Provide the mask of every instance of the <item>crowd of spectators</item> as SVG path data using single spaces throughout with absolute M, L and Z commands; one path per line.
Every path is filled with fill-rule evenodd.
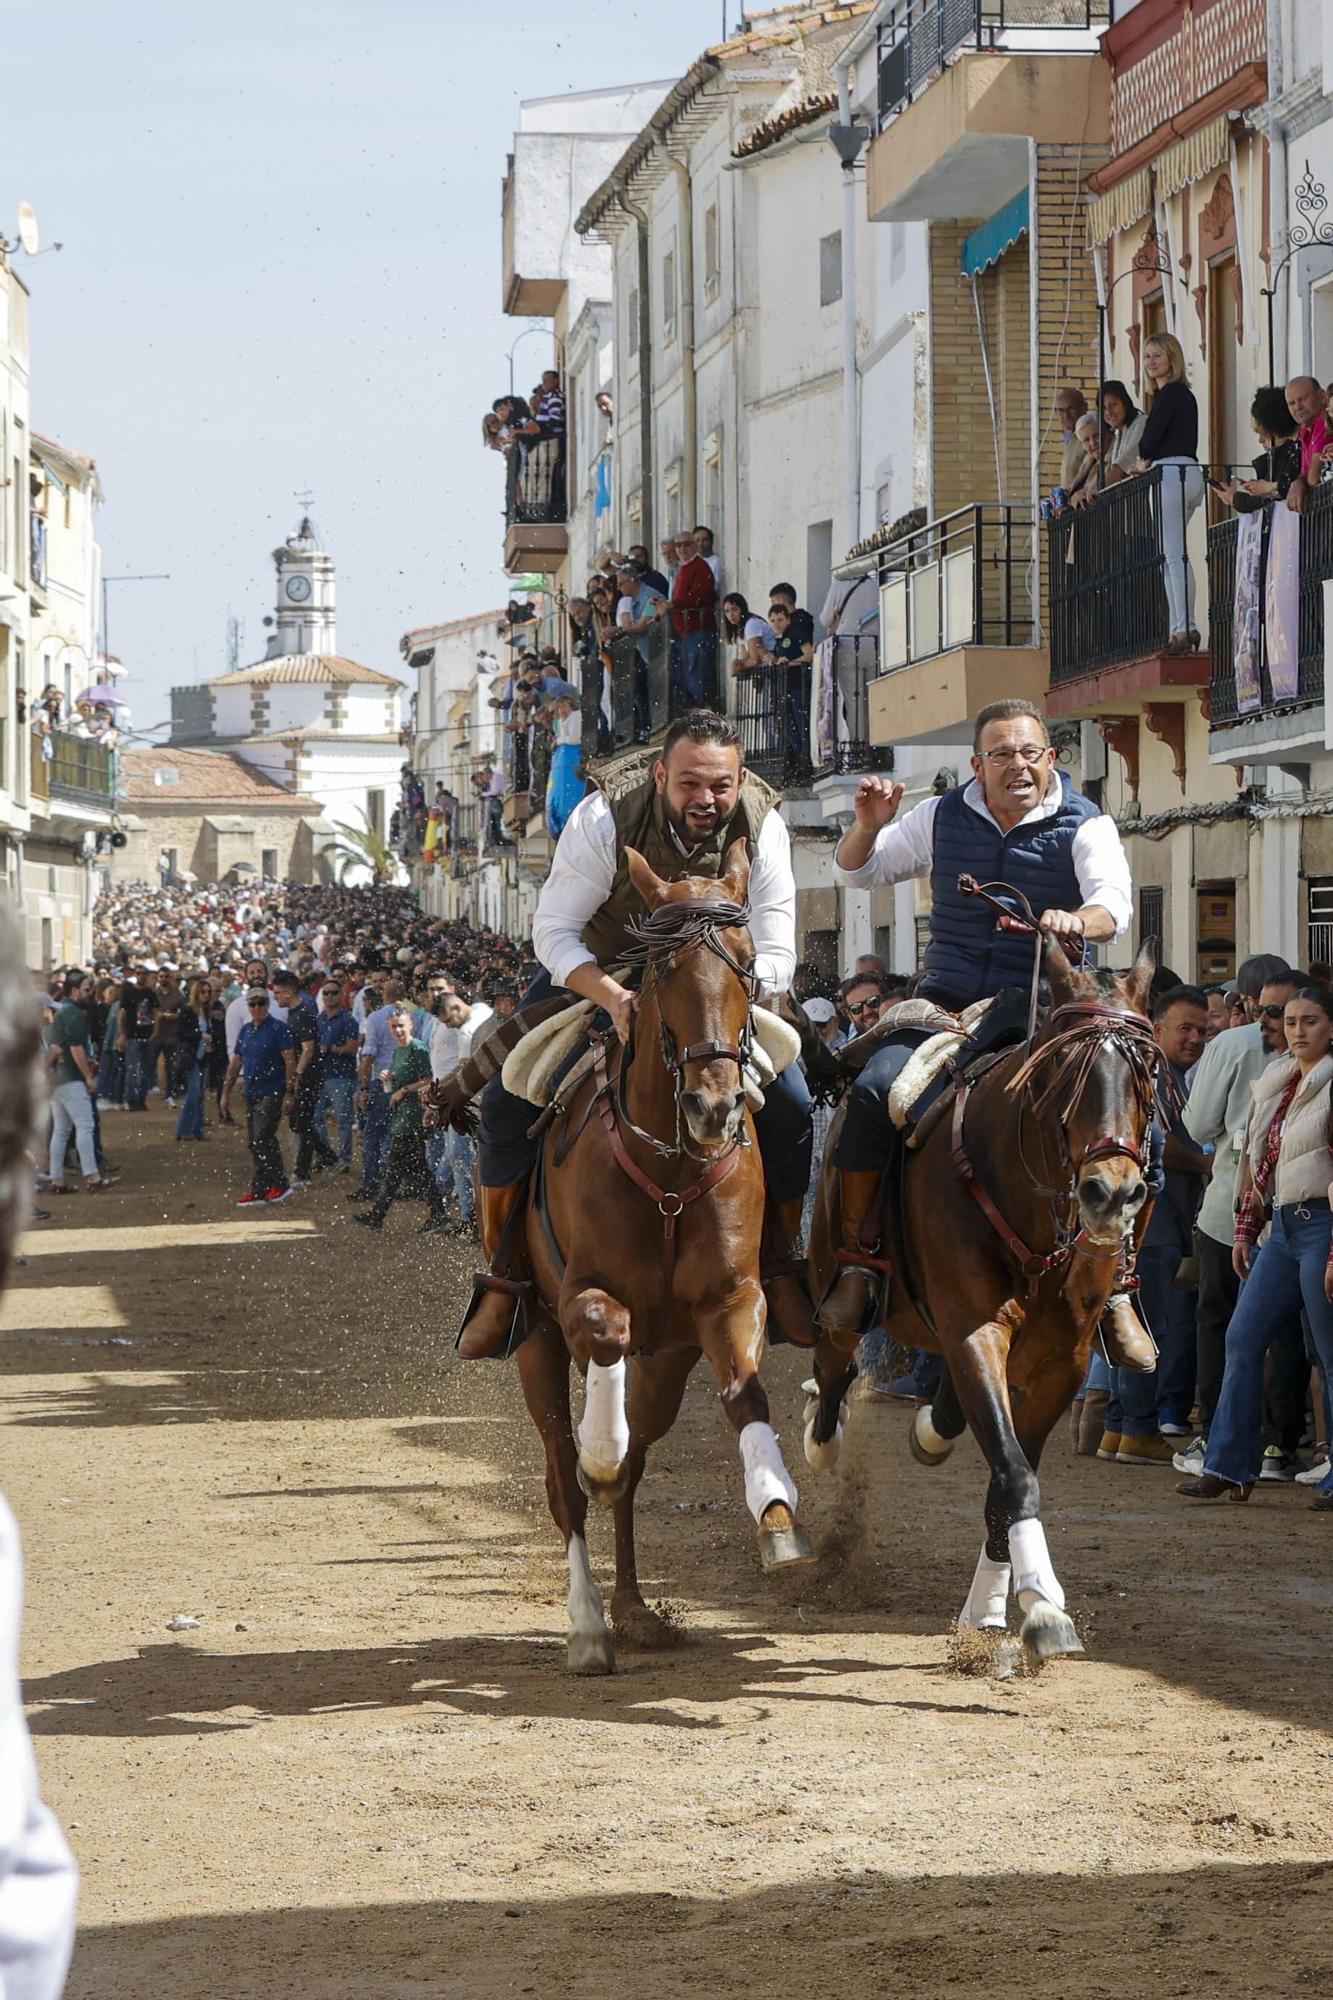
M 426 917 L 405 890 L 265 884 L 249 889 L 126 886 L 109 893 L 97 905 L 92 966 L 60 968 L 41 993 L 53 1095 L 49 1158 L 39 1183 L 55 1195 L 71 1192 L 70 1153 L 86 1190 L 95 1192 L 116 1178 L 106 1163 L 102 1132 L 109 1113 L 142 1113 L 156 1094 L 174 1111 L 177 1143 L 206 1142 L 211 1123 L 245 1123 L 253 1173 L 238 1205 L 284 1202 L 319 1174 L 359 1174 L 348 1201 L 362 1203 L 377 1228 L 397 1194 L 412 1188 L 429 1202 L 428 1230 L 472 1229 L 472 1146 L 463 1134 L 424 1133 L 417 1082 L 452 1073 L 490 1017 L 511 1012 L 533 968 L 515 943 L 493 932 Z

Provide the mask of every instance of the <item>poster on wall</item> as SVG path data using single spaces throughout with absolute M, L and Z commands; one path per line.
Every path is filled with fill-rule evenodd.
M 1264 517 L 1261 511 L 1239 515 L 1236 554 L 1234 605 L 1234 647 L 1237 714 L 1243 714 L 1257 709 L 1261 702 L 1260 671 L 1261 626 L 1260 573 Z
M 1268 556 L 1265 615 L 1267 657 L 1273 702 L 1295 701 L 1299 694 L 1299 564 L 1301 516 L 1280 504 L 1272 509 Z

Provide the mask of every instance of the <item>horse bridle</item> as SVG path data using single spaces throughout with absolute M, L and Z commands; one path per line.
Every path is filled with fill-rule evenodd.
M 1034 1047 L 1042 954 L 1039 947 L 1035 957 L 1029 1012 L 1029 1053 L 1004 1088 L 1023 1095 L 1035 1120 L 1058 1102 L 1058 1127 L 1067 1183 L 1063 1191 L 1046 1185 L 1023 1152 L 1020 1122 L 1020 1159 L 1030 1181 L 1052 1201 L 1055 1247 L 1044 1255 L 1032 1251 L 1006 1219 L 977 1178 L 964 1141 L 964 1117 L 971 1086 L 961 1076 L 956 1079 L 951 1152 L 956 1167 L 982 1211 L 1027 1276 L 1030 1296 L 1044 1274 L 1069 1262 L 1085 1235 L 1077 1221 L 1078 1183 L 1084 1168 L 1102 1159 L 1127 1158 L 1143 1173 L 1146 1164 L 1143 1144 L 1123 1134 L 1110 1134 L 1089 1143 L 1075 1160 L 1065 1136 L 1099 1061 L 1110 1050 L 1126 1061 L 1146 1132 L 1155 1109 L 1157 1075 L 1164 1059 L 1150 1020 L 1142 1013 L 1093 1000 L 1062 1002 L 1050 1012 L 1047 1035 Z M 981 885 L 964 875 L 957 885 L 964 896 L 976 896 L 1039 936 L 1039 925 L 1028 899 L 1007 883 Z M 993 894 L 998 889 L 1013 897 L 1025 913 L 1020 919 Z M 1049 1066 L 1053 1072 L 1044 1085 L 1038 1081 Z
M 747 1141 L 743 1128 L 713 1155 L 700 1155 L 689 1146 L 682 1129 L 681 1086 L 687 1063 L 724 1058 L 737 1062 L 742 1086 L 753 1043 L 754 972 L 735 957 L 718 934 L 720 929 L 742 927 L 749 922 L 749 905 L 718 900 L 671 902 L 628 926 L 633 942 L 623 961 L 646 968 L 641 996 L 652 996 L 686 952 L 704 947 L 723 960 L 740 978 L 748 995 L 746 1024 L 739 1047 L 713 1039 L 679 1049 L 659 1010 L 660 1044 L 663 1062 L 672 1076 L 675 1129 L 674 1143 L 667 1143 L 641 1128 L 629 1115 L 625 1098 L 626 1078 L 634 1050 L 633 1022 L 614 1083 L 609 1074 L 609 1050 L 615 1036 L 609 1033 L 597 1043 L 594 1061 L 597 1089 L 594 1102 L 615 1162 L 628 1179 L 657 1206 L 663 1225 L 662 1265 L 665 1300 L 672 1298 L 677 1248 L 677 1221 L 684 1208 L 713 1190 L 732 1172 Z M 684 1189 L 664 1189 L 635 1160 L 624 1143 L 622 1125 L 655 1154 L 665 1158 L 690 1157 L 704 1166 L 704 1172 Z M 669 945 L 670 953 L 663 961 L 657 956 Z
M 712 1165 L 724 1154 L 699 1154 L 689 1143 L 681 1102 L 685 1069 L 690 1063 L 723 1060 L 736 1062 L 742 1090 L 745 1070 L 751 1061 L 754 1041 L 753 1010 L 757 981 L 753 970 L 738 959 L 719 934 L 722 930 L 746 927 L 750 916 L 749 904 L 720 899 L 672 901 L 627 925 L 632 943 L 623 960 L 628 965 L 643 965 L 645 972 L 640 999 L 652 998 L 687 953 L 704 947 L 720 959 L 739 977 L 747 996 L 747 1017 L 739 1046 L 714 1039 L 679 1047 L 659 1008 L 659 1045 L 662 1061 L 673 1080 L 674 1140 L 668 1143 L 642 1129 L 629 1115 L 626 1099 L 627 1074 L 634 1051 L 634 1026 L 616 1078 L 616 1111 L 627 1129 L 661 1158 L 687 1157 Z M 748 1143 L 742 1132 L 729 1142 L 726 1152 Z M 666 958 L 658 956 L 669 946 Z

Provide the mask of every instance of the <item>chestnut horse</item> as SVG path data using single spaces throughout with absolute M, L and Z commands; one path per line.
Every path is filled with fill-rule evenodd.
M 743 1085 L 752 1032 L 753 949 L 744 919 L 749 864 L 743 839 L 728 847 L 721 876 L 663 882 L 635 850 L 626 850 L 631 878 L 649 913 L 637 926 L 644 971 L 630 1047 L 604 1049 L 595 1074 L 575 1086 L 543 1143 L 541 1194 L 525 1216 L 525 1244 L 540 1309 L 516 1355 L 525 1399 L 546 1447 L 548 1502 L 566 1544 L 569 1572 L 569 1667 L 579 1673 L 612 1672 L 615 1654 L 585 1544 L 587 1495 L 614 1509 L 616 1569 L 612 1622 L 627 1638 L 646 1644 L 666 1638 L 665 1628 L 642 1600 L 636 1573 L 633 1502 L 649 1449 L 675 1422 L 689 1374 L 702 1352 L 713 1368 L 728 1418 L 738 1434 L 746 1491 L 765 1569 L 812 1562 L 812 1551 L 795 1519 L 796 1491 L 779 1451 L 758 1371 L 765 1345 L 766 1309 L 759 1271 L 765 1184 Z M 570 1403 L 570 1356 L 586 1376 L 585 1403 L 575 1442 Z
M 1084 1378 L 1095 1328 L 1116 1282 L 1118 1259 L 1149 1196 L 1145 1172 L 1159 1052 L 1146 1013 L 1154 960 L 1147 946 L 1127 976 L 1073 971 L 1060 948 L 1046 947 L 1051 1006 L 1033 1041 L 1000 1057 L 967 1091 L 957 1087 L 932 1123 L 922 1122 L 920 1148 L 905 1152 L 900 1222 L 886 1218 L 885 1247 L 892 1264 L 884 1324 L 901 1345 L 939 1352 L 947 1369 L 934 1407 L 917 1410 L 911 1432 L 912 1453 L 924 1464 L 940 1464 L 967 1423 L 992 1473 L 985 1504 L 986 1538 L 959 1625 L 1004 1631 L 1011 1581 L 1023 1619 L 1021 1636 L 1030 1656 L 1040 1659 L 1082 1650 L 1046 1546 L 1037 1475 L 1043 1444 Z M 806 1457 L 817 1467 L 837 1462 L 844 1396 L 856 1372 L 850 1349 L 823 1336 L 816 1351 L 817 1394 L 807 1410 Z M 833 1272 L 831 1134 L 812 1234 L 811 1271 L 821 1290 Z

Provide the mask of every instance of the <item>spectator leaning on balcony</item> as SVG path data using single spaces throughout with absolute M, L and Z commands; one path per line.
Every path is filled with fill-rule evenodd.
M 1077 422 L 1088 410 L 1087 400 L 1081 390 L 1071 385 L 1062 385 L 1056 392 L 1055 409 L 1063 431 L 1063 446 L 1059 484 L 1067 492 L 1072 490 L 1084 468 L 1086 454 L 1076 431 Z
M 1322 456 L 1333 438 L 1329 423 L 1325 393 L 1313 376 L 1298 376 L 1287 382 L 1285 396 L 1289 413 L 1298 428 L 1301 455 L 1300 474 L 1290 485 L 1286 503 L 1293 512 L 1304 512 L 1309 485 L 1319 482 L 1322 470 Z
M 1212 481 L 1216 494 L 1239 513 L 1255 512 L 1275 499 L 1286 499 L 1301 470 L 1302 449 L 1295 420 L 1289 410 L 1285 391 L 1268 386 L 1257 390 L 1250 411 L 1253 428 L 1264 449 L 1253 461 L 1255 479 L 1230 483 Z
M 1179 340 L 1165 332 L 1148 339 L 1143 350 L 1143 366 L 1149 385 L 1145 398 L 1148 410 L 1135 470 L 1162 469 L 1160 508 L 1164 579 L 1170 630 L 1167 651 L 1184 652 L 1199 648 L 1200 635 L 1194 623 L 1194 577 L 1186 550 L 1187 525 L 1203 497 L 1203 475 L 1197 461 L 1198 404 L 1186 380 L 1185 357 Z
M 633 544 L 628 551 L 628 559 L 631 564 L 635 565 L 643 581 L 666 598 L 670 596 L 670 584 L 667 578 L 659 571 L 650 566 L 646 544 Z
M 809 610 L 799 607 L 795 587 L 788 582 L 781 582 L 770 587 L 770 620 L 776 603 L 781 602 L 787 606 L 789 613 L 789 633 L 798 646 L 803 649 L 803 657 L 807 663 L 812 659 L 815 634 L 814 620 Z
M 1077 421 L 1076 434 L 1085 451 L 1085 464 L 1074 485 L 1069 491 L 1069 503 L 1071 507 L 1081 507 L 1090 504 L 1098 498 L 1102 482 L 1100 475 L 1103 453 L 1110 445 L 1110 434 L 1096 414 L 1088 412 Z
M 695 546 L 711 569 L 717 589 L 721 590 L 721 567 L 720 560 L 714 552 L 714 538 L 712 529 L 702 524 L 697 524 L 694 530 Z
M 679 566 L 672 587 L 670 605 L 676 643 L 675 656 L 678 693 L 688 707 L 709 706 L 716 697 L 717 585 L 712 564 L 699 546 L 700 538 L 696 532 L 677 536 L 676 547 Z
M 1117 379 L 1105 382 L 1102 391 L 1102 413 L 1104 422 L 1111 433 L 1111 440 L 1107 448 L 1102 484 L 1107 486 L 1121 482 L 1132 474 L 1139 455 L 1141 438 L 1146 422 L 1146 413 L 1137 408 L 1126 385 Z
M 772 653 L 776 640 L 774 629 L 766 619 L 750 611 L 747 600 L 740 592 L 732 592 L 724 598 L 722 608 L 723 636 L 736 649 L 731 671 L 732 677 L 737 677 L 763 665 L 766 657 Z

